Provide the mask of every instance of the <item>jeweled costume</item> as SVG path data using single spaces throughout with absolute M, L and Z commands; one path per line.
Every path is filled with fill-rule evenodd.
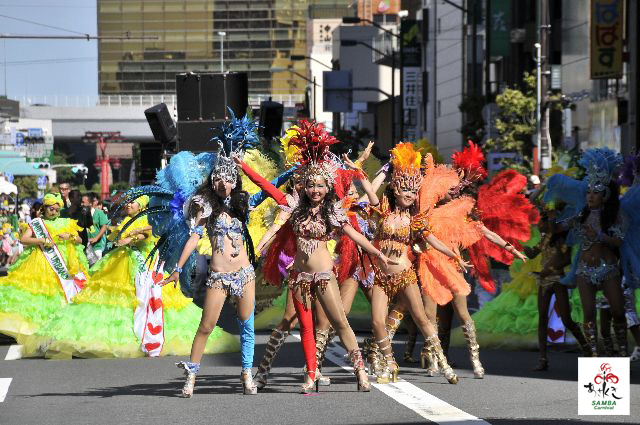
M 59 276 L 47 259 L 41 246 L 27 246 L 16 262 L 9 268 L 7 276 L 0 278 L 0 333 L 14 337 L 21 343 L 24 337 L 31 335 L 38 330 L 51 318 L 67 306 L 73 300 L 68 300 L 62 287 Z M 42 219 L 53 243 L 57 248 L 69 274 L 73 276 L 83 272 L 86 277 L 89 266 L 81 245 L 72 240 L 82 229 L 78 226 L 76 220 L 58 217 L 54 219 Z M 62 200 L 58 195 L 48 194 L 43 199 L 44 207 L 55 204 L 62 206 Z M 72 238 L 63 241 L 59 235 L 68 233 Z M 87 283 L 82 281 L 83 287 Z
M 633 285 L 640 273 L 640 263 L 638 253 L 638 212 L 640 208 L 640 196 L 637 188 L 631 188 L 620 200 L 619 214 L 615 221 L 605 228 L 601 216 L 601 210 L 585 209 L 587 192 L 604 193 L 605 200 L 612 195 L 608 186 L 618 168 L 622 163 L 621 155 L 607 148 L 599 148 L 586 151 L 578 163 L 586 169 L 586 177 L 579 181 L 563 175 L 553 176 L 547 183 L 546 201 L 560 200 L 568 204 L 563 222 L 571 230 L 569 239 L 580 248 L 574 258 L 570 272 L 561 280 L 562 284 L 573 286 L 578 277 L 598 287 L 607 279 L 619 277 L 624 273 L 628 277 L 627 281 Z M 601 255 L 597 264 L 592 263 L 591 248 L 602 243 L 603 234 L 623 241 L 619 249 L 619 261 L 611 262 Z M 620 355 L 626 356 L 627 332 L 626 321 L 613 320 L 614 333 L 620 348 Z M 595 322 L 584 321 L 583 330 L 594 355 L 597 353 L 597 335 Z M 596 234 L 595 238 L 585 230 L 587 226 L 592 228 Z

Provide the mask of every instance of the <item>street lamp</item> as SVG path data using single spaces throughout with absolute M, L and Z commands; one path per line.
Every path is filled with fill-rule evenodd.
M 390 56 L 391 56 L 392 71 L 391 88 L 391 130 L 392 140 L 394 143 L 396 134 L 395 127 L 396 129 L 395 98 L 395 82 L 396 58 L 395 52 L 392 52 Z M 369 44 L 359 40 L 340 40 L 341 46 L 348 47 L 354 47 L 358 45 L 361 45 L 373 51 L 384 57 L 389 57 L 389 55 L 375 48 Z M 345 18 L 343 18 L 344 23 Z
M 334 70 L 332 69 L 334 68 L 310 56 L 302 55 L 291 55 L 290 58 L 293 61 L 302 61 L 308 59 L 317 63 L 330 70 Z
M 217 33 L 220 37 L 220 72 L 224 74 L 224 37 L 226 36 L 226 32 L 222 31 L 218 31 Z
M 316 97 L 317 87 L 319 86 L 316 82 L 315 75 L 312 80 L 290 67 L 286 68 L 277 67 L 273 67 L 268 70 L 272 73 L 281 72 L 289 72 L 294 74 L 306 81 L 313 84 L 313 100 L 314 98 L 313 107 L 313 120 L 317 119 L 316 112 Z

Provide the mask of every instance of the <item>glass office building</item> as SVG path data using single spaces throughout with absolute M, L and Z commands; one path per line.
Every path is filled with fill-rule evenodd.
M 222 59 L 225 71 L 248 72 L 250 95 L 270 94 L 279 95 L 303 95 L 308 83 L 297 74 L 307 75 L 306 61 L 290 62 L 290 54 L 306 55 L 306 28 L 309 4 L 314 1 L 297 0 L 98 0 L 98 31 L 100 36 L 158 37 L 157 39 L 99 40 L 99 92 L 104 95 L 169 94 L 175 92 L 175 74 L 189 71 L 220 72 Z M 221 38 L 224 54 L 221 59 Z

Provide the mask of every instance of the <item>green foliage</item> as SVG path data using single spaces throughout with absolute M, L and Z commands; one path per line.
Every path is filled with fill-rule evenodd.
M 513 88 L 507 88 L 496 97 L 496 103 L 499 108 L 495 126 L 499 136 L 487 140 L 484 147 L 487 152 L 516 152 L 522 161 L 508 161 L 505 165 L 520 172 L 531 173 L 532 165 L 530 156 L 533 146 L 532 137 L 536 129 L 535 115 L 536 111 L 536 81 L 533 75 L 525 72 L 523 78 L 524 90 Z
M 14 178 L 14 183 L 18 189 L 18 197 L 21 198 L 29 197 L 32 198 L 36 198 L 38 193 L 37 181 L 37 177 L 33 176 L 19 176 Z

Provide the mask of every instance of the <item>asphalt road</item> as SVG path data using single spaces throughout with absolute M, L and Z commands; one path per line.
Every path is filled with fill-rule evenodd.
M 241 395 L 239 353 L 206 356 L 192 400 L 178 397 L 183 381 L 181 372 L 173 363 L 186 358 L 170 357 L 138 359 L 105 359 L 60 361 L 36 359 L 4 360 L 11 343 L 6 340 L 0 347 L 0 378 L 12 378 L 6 398 L 0 405 L 0 424 L 310 424 L 371 424 L 394 423 L 404 424 L 429 423 L 424 417 L 376 388 L 370 393 L 357 393 L 354 376 L 331 362 L 325 363 L 325 373 L 333 379 L 331 387 L 321 387 L 320 394 L 307 396 L 297 394 L 302 380 L 301 369 L 303 362 L 301 346 L 297 339 L 290 336 L 275 364 L 268 389 L 255 396 Z M 482 380 L 474 380 L 466 354 L 462 349 L 451 349 L 461 382 L 451 386 L 441 377 L 427 377 L 417 365 L 401 364 L 401 376 L 416 393 L 435 397 L 464 412 L 493 424 L 640 423 L 640 364 L 632 364 L 632 404 L 630 416 L 577 416 L 577 353 L 550 352 L 551 370 L 543 373 L 530 371 L 536 362 L 536 353 L 483 350 L 481 356 L 488 375 Z M 262 333 L 257 335 L 255 365 L 260 361 L 269 335 Z M 442 409 L 428 402 L 419 409 L 438 415 Z M 393 348 L 398 356 L 404 351 L 401 335 Z M 470 421 L 445 422 L 445 415 L 439 423 L 474 423 Z

